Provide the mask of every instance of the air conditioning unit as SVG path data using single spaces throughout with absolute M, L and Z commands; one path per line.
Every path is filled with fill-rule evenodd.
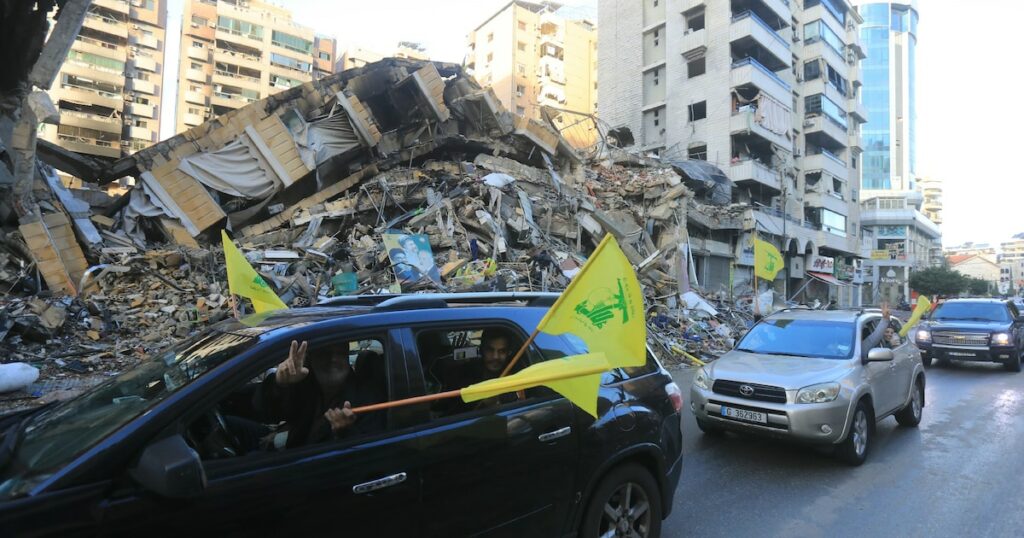
M 814 121 L 810 119 L 805 119 L 803 123 L 803 126 L 806 128 L 814 126 Z

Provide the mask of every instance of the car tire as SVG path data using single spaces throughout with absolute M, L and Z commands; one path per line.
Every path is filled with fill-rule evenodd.
M 923 412 L 924 400 L 924 388 L 920 379 L 916 379 L 914 383 L 913 391 L 911 397 L 906 406 L 894 415 L 899 425 L 907 427 L 917 427 L 921 420 Z
M 616 468 L 603 478 L 593 493 L 586 509 L 579 536 L 583 538 L 594 538 L 606 535 L 625 536 L 655 537 L 660 536 L 663 512 L 661 491 L 655 480 L 647 470 L 639 464 L 629 463 Z
M 1014 358 L 1002 364 L 1002 368 L 1003 367 L 1012 372 L 1021 372 L 1021 354 L 1016 354 Z
M 724 434 L 724 430 L 717 426 L 709 423 L 699 418 L 695 417 L 696 422 L 698 427 L 702 433 L 709 435 L 720 436 Z
M 866 400 L 862 399 L 855 408 L 847 437 L 838 445 L 836 455 L 840 460 L 852 466 L 858 466 L 864 463 L 871 446 L 870 444 L 874 433 L 874 423 L 873 414 Z

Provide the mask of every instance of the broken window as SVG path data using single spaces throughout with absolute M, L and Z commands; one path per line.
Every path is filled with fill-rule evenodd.
M 688 149 L 688 158 L 692 160 L 707 160 L 707 145 L 700 145 L 698 146 L 694 146 Z
M 705 14 L 704 10 L 686 17 L 686 23 L 687 33 L 694 31 L 700 30 L 705 28 Z
M 697 76 L 702 75 L 706 72 L 706 59 L 702 57 L 687 63 L 688 78 L 693 78 Z
M 695 121 L 705 119 L 707 116 L 707 108 L 706 101 L 702 101 L 688 105 L 689 121 Z

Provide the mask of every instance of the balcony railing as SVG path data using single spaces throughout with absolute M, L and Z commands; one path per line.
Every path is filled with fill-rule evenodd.
M 119 142 L 117 141 L 108 141 L 92 138 L 58 133 L 57 138 L 62 141 L 73 142 L 111 148 L 116 147 L 113 145 Z
M 214 96 L 221 98 L 236 101 L 240 101 L 248 104 L 257 101 L 258 99 L 251 98 L 247 97 L 237 94 L 232 94 L 221 92 L 214 92 Z
M 223 76 L 242 80 L 254 83 L 260 83 L 260 77 L 253 77 L 236 73 L 221 70 L 217 69 L 219 70 L 215 70 L 215 74 Z
M 123 94 L 117 94 L 100 90 L 93 88 L 65 83 L 61 85 L 61 88 L 70 88 L 82 91 L 93 93 L 107 98 L 114 99 L 121 99 Z
M 737 69 L 747 65 L 750 65 L 756 68 L 772 78 L 788 90 L 791 90 L 791 86 L 774 72 L 769 69 L 755 59 L 750 57 L 737 61 L 732 63 L 732 69 Z
M 61 115 L 66 115 L 110 124 L 115 125 L 120 124 L 120 119 L 115 117 L 103 116 L 84 112 L 67 110 L 60 110 Z
M 122 46 L 97 39 L 80 35 L 75 36 L 75 41 L 81 41 L 81 42 L 116 51 L 120 49 Z
M 788 49 L 790 48 L 790 45 L 785 38 L 778 34 L 776 30 L 769 25 L 762 19 L 753 12 L 748 10 L 733 16 L 731 21 L 734 23 L 745 18 L 751 18 L 756 23 L 768 31 L 774 38 Z

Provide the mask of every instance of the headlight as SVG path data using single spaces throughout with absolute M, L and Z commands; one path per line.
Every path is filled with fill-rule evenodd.
M 705 367 L 702 367 L 695 376 L 693 381 L 696 386 L 704 390 L 711 390 L 711 378 Z
M 798 392 L 796 398 L 796 403 L 822 403 L 832 401 L 836 399 L 840 391 L 840 384 L 833 382 L 814 385 L 802 388 Z
M 931 342 L 931 334 L 929 330 L 925 329 L 919 329 L 916 334 L 917 341 L 922 342 Z
M 991 343 L 997 345 L 1009 345 L 1011 342 L 1009 333 L 994 333 L 991 339 Z

